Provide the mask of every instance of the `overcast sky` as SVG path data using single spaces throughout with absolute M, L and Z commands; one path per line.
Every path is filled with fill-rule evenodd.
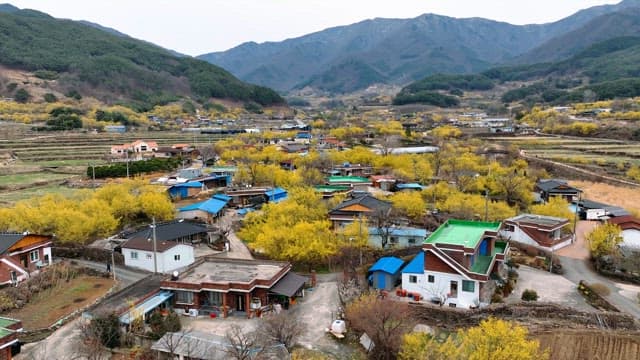
M 345 25 L 376 17 L 395 18 L 412 18 L 428 12 L 455 17 L 482 17 L 517 24 L 544 23 L 559 20 L 581 9 L 596 5 L 617 3 L 621 0 L 394 0 L 172 0 L 114 0 L 108 1 L 72 0 L 7 0 L 17 7 L 40 10 L 55 17 L 89 21 L 113 28 L 136 38 L 146 40 L 167 48 L 191 55 L 198 55 L 209 52 L 225 50 L 247 41 L 263 42 L 284 40 L 338 25 Z

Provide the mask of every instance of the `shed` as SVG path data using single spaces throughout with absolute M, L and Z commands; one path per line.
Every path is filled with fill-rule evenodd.
M 267 196 L 268 202 L 276 203 L 282 201 L 286 199 L 288 195 L 287 191 L 279 187 L 276 187 L 276 188 L 269 190 L 266 191 L 265 194 Z
M 387 290 L 392 290 L 400 280 L 401 271 L 404 261 L 396 257 L 383 257 L 378 260 L 368 271 L 372 286 L 376 289 Z
M 181 199 L 196 195 L 201 192 L 203 188 L 203 184 L 198 181 L 192 181 L 184 183 L 178 184 L 169 187 L 168 191 L 170 196 L 174 199 Z
M 223 208 L 227 205 L 227 201 L 221 200 L 214 197 L 210 199 L 202 202 L 195 203 L 178 209 L 179 213 L 177 217 L 185 219 L 198 219 L 205 220 L 209 222 L 221 215 Z
M 403 184 L 398 184 L 397 183 L 396 188 L 398 191 L 407 190 L 411 190 L 420 191 L 424 189 L 425 188 L 423 185 L 416 183 L 401 183 Z

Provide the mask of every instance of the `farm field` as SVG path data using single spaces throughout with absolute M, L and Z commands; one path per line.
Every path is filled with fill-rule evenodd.
M 4 315 L 14 318 L 21 319 L 26 330 L 31 330 L 50 326 L 59 319 L 71 313 L 76 310 L 92 303 L 98 298 L 103 295 L 110 289 L 113 284 L 113 280 L 109 278 L 86 276 L 80 276 L 73 279 L 61 286 L 55 287 L 43 292 L 39 293 L 27 304 L 21 309 L 10 312 Z
M 2 123 L 0 127 L 0 195 L 0 205 L 10 205 L 20 200 L 52 193 L 69 195 L 78 190 L 63 186 L 64 180 L 85 176 L 87 166 L 105 164 L 112 145 L 119 145 L 141 139 L 157 142 L 159 146 L 169 146 L 179 143 L 186 143 L 198 146 L 212 144 L 225 136 L 174 131 L 170 132 L 151 132 L 143 131 L 120 134 L 104 133 L 83 133 L 71 132 L 43 134 L 34 133 L 27 127 Z
M 592 330 L 571 330 L 564 329 L 546 333 L 531 334 L 539 341 L 542 349 L 548 348 L 550 351 L 550 358 L 560 360 L 595 360 L 599 359 L 616 360 L 640 360 L 640 334 L 636 333 L 630 333 L 612 332 Z

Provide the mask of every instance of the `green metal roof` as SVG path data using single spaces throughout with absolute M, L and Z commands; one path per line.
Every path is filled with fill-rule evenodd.
M 318 186 L 314 186 L 314 189 L 319 192 L 326 192 L 343 191 L 347 191 L 351 189 L 350 186 L 342 185 L 316 185 Z
M 332 176 L 328 178 L 328 182 L 331 183 L 340 183 L 344 182 L 357 183 L 369 183 L 370 181 L 369 179 L 364 177 L 350 176 Z
M 0 328 L 5 328 L 10 326 L 19 322 L 18 320 L 2 317 L 0 317 Z
M 456 220 L 450 219 L 442 225 L 425 240 L 425 243 L 436 244 L 460 245 L 470 248 L 475 248 L 482 238 L 484 233 L 488 231 L 497 232 L 501 225 L 501 222 L 488 222 L 472 221 Z

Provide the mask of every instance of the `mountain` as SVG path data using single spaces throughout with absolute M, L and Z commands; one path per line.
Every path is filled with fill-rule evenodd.
M 514 59 L 513 63 L 535 63 L 556 61 L 568 58 L 578 53 L 593 44 L 609 39 L 619 37 L 640 35 L 640 1 L 624 2 L 630 4 L 637 4 L 637 7 L 633 7 L 612 13 L 605 14 L 592 19 L 582 26 L 574 30 L 555 37 L 531 50 L 521 55 Z
M 640 0 L 626 0 L 619 4 L 599 6 L 586 9 L 559 21 L 547 24 L 518 26 L 479 18 L 460 19 L 430 14 L 422 15 L 412 19 L 373 19 L 346 26 L 335 27 L 300 37 L 277 42 L 245 43 L 226 51 L 206 54 L 197 57 L 227 69 L 243 80 L 285 91 L 308 86 L 337 93 L 361 89 L 378 82 L 405 84 L 435 73 L 473 73 L 507 62 L 557 37 L 578 29 L 597 17 L 627 8 L 637 6 Z
M 525 65 L 493 68 L 475 75 L 433 75 L 415 82 L 403 88 L 393 101 L 397 104 L 422 103 L 440 106 L 451 106 L 451 100 L 445 104 L 442 99 L 451 98 L 458 100 L 449 94 L 459 94 L 465 91 L 478 91 L 494 89 L 498 84 L 513 88 L 502 95 L 503 102 L 507 103 L 519 101 L 525 101 L 529 103 L 538 103 L 542 102 L 559 104 L 583 100 L 587 95 L 591 100 L 605 100 L 609 99 L 640 96 L 640 36 L 626 36 L 606 40 L 590 46 L 568 59 L 562 61 Z
M 46 14 L 32 10 L 21 10 L 6 4 L 0 6 L 0 65 L 9 69 L 27 71 L 46 75 L 43 79 L 48 81 L 47 86 L 63 94 L 73 90 L 83 95 L 90 95 L 106 102 L 130 104 L 144 108 L 180 97 L 190 97 L 203 102 L 211 98 L 225 98 L 238 101 L 251 102 L 267 105 L 283 103 L 283 99 L 271 89 L 242 82 L 222 68 L 194 58 L 177 56 L 158 46 L 79 22 L 54 18 Z

